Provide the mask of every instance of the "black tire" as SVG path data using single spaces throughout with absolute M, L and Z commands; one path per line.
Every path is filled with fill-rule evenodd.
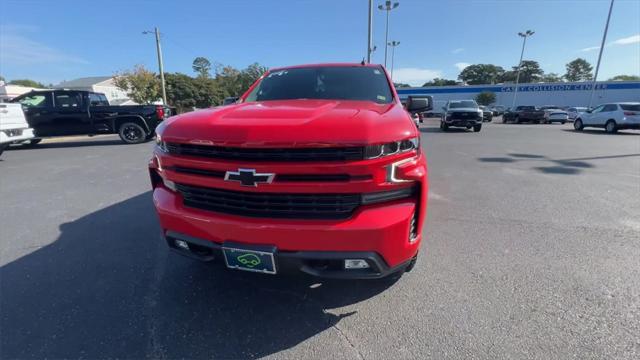
M 473 131 L 476 132 L 480 132 L 482 127 L 482 124 L 477 124 L 479 125 L 474 125 L 473 127 Z
M 520 124 L 521 122 L 519 116 L 516 116 L 514 122 Z
M 121 124 L 119 128 L 118 133 L 122 141 L 128 144 L 137 144 L 145 142 L 149 140 L 146 133 L 145 129 L 140 125 L 136 123 L 132 122 L 126 122 Z
M 564 124 L 562 125 L 566 124 L 566 121 L 561 121 L 561 124 Z
M 608 120 L 605 125 L 605 131 L 610 134 L 613 134 L 617 132 L 617 125 L 615 121 L 613 120 Z
M 449 127 L 445 122 L 441 122 L 441 124 L 440 128 L 444 131 L 448 131 Z
M 0 156 L 1 156 L 5 149 L 9 147 L 9 143 L 2 143 L 4 144 L 0 144 Z
M 581 131 L 585 128 L 584 127 L 582 120 L 579 118 L 575 120 L 573 126 L 574 124 L 574 130 L 577 131 Z
M 502 119 L 502 123 L 505 124 L 507 123 L 507 121 L 503 115 Z

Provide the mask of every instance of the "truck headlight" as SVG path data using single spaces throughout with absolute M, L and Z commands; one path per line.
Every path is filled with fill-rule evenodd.
M 167 147 L 166 142 L 164 142 L 159 134 L 156 134 L 155 140 L 156 144 L 161 151 L 165 153 L 169 152 Z
M 419 149 L 420 143 L 419 137 L 409 139 L 381 144 L 366 146 L 364 155 L 365 159 L 373 159 L 395 154 L 407 152 L 413 150 Z

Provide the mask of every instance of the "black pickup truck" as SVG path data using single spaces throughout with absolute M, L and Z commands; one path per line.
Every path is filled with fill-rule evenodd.
M 86 91 L 72 90 L 43 90 L 30 92 L 14 98 L 11 102 L 22 104 L 26 119 L 30 126 L 34 131 L 36 138 L 31 140 L 30 144 L 36 144 L 44 137 L 76 135 L 118 134 L 123 142 L 130 144 L 142 143 L 151 139 L 154 135 L 156 126 L 169 115 L 170 109 L 162 105 L 147 105 L 111 106 L 104 94 Z
M 518 123 L 525 122 L 529 122 L 536 123 L 545 122 L 545 111 L 539 109 L 534 106 L 518 106 L 514 109 L 509 109 L 504 112 L 502 120 L 503 123 L 512 122 Z

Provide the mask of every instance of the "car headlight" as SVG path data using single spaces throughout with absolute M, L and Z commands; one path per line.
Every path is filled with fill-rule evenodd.
M 414 137 L 416 138 L 412 138 L 400 141 L 396 141 L 383 144 L 371 145 L 365 147 L 365 159 L 373 159 L 395 154 L 400 153 L 404 153 L 413 150 L 419 149 L 420 143 L 419 137 Z
M 168 151 L 167 145 L 166 142 L 164 142 L 159 134 L 156 134 L 155 140 L 156 144 L 158 147 L 162 152 L 167 153 Z

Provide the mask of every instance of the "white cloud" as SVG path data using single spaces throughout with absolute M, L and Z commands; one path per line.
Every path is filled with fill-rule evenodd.
M 628 37 L 618 39 L 611 42 L 606 45 L 607 47 L 617 45 L 615 46 L 628 45 L 633 44 L 640 43 L 640 34 L 636 34 Z M 579 51 L 583 52 L 588 52 L 601 49 L 600 48 L 600 46 L 594 46 L 590 47 L 584 48 Z
M 588 52 L 596 50 L 599 50 L 600 48 L 600 46 L 594 46 L 590 47 L 584 48 L 579 51 L 583 52 Z
M 451 51 L 452 54 L 457 54 L 462 52 L 466 49 L 462 48 L 457 48 Z
M 393 75 L 393 79 L 395 83 L 404 83 L 408 84 L 412 86 L 420 86 L 426 82 L 433 80 L 435 78 L 440 78 L 443 76 L 441 71 L 437 70 L 418 68 L 398 68 L 394 70 Z
M 50 63 L 64 63 L 85 64 L 89 63 L 85 59 L 66 53 L 29 38 L 25 33 L 33 33 L 37 31 L 35 27 L 19 25 L 5 25 L 0 28 L 2 35 L 0 38 L 0 63 L 7 64 L 27 64 Z
M 616 45 L 627 45 L 631 44 L 640 43 L 640 34 L 636 34 L 628 37 L 619 39 L 612 42 L 611 44 Z
M 461 71 L 465 68 L 471 65 L 470 63 L 462 62 L 459 62 L 454 64 L 454 66 L 460 71 Z

